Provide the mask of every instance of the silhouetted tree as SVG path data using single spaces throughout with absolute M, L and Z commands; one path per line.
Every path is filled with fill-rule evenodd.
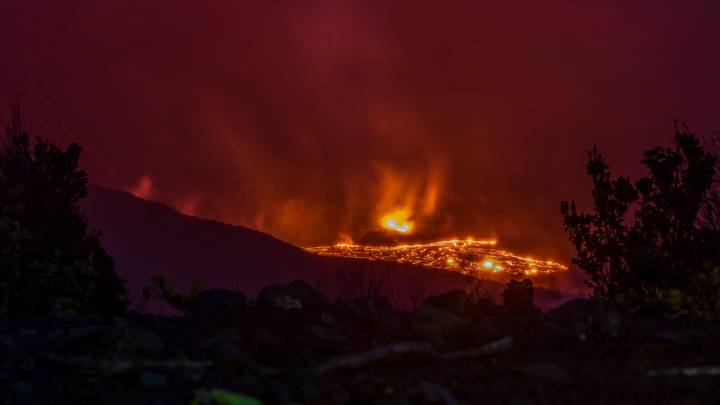
M 48 141 L 38 138 L 32 143 L 22 124 L 19 99 L 11 107 L 11 117 L 5 128 L 6 136 L 0 150 L 0 312 L 8 315 L 41 314 L 52 308 L 71 308 L 89 311 L 111 313 L 123 310 L 127 306 L 126 292 L 114 269 L 114 262 L 101 246 L 99 231 L 88 231 L 87 221 L 80 209 L 80 202 L 87 194 L 87 174 L 78 168 L 81 148 L 73 143 L 63 151 Z
M 718 219 L 712 216 L 718 213 L 718 194 L 714 194 L 713 184 L 716 178 L 717 156 L 703 146 L 696 136 L 685 127 L 677 127 L 671 147 L 659 147 L 646 151 L 641 163 L 648 168 L 648 175 L 633 184 L 628 177 L 613 177 L 603 156 L 594 147 L 588 154 L 587 173 L 591 176 L 593 188 L 592 195 L 594 209 L 592 213 L 578 213 L 574 201 L 560 203 L 565 227 L 578 255 L 572 260 L 590 276 L 589 285 L 593 288 L 595 295 L 617 305 L 643 305 L 666 302 L 671 291 L 679 291 L 692 295 L 694 282 L 711 267 L 717 230 L 709 226 Z

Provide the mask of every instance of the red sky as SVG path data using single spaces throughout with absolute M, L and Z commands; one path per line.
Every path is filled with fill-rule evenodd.
M 638 175 L 641 150 L 670 139 L 675 118 L 684 120 L 701 136 L 720 129 L 720 1 L 468 1 L 446 2 L 400 1 L 217 1 L 25 0 L 0 2 L 0 101 L 21 93 L 30 130 L 61 143 L 76 141 L 85 147 L 84 163 L 94 183 L 134 191 L 200 216 L 256 227 L 302 246 L 334 241 L 344 232 L 357 238 L 377 226 L 377 214 L 388 206 L 411 203 L 418 218 L 419 233 L 494 236 L 513 248 L 566 260 L 571 252 L 560 225 L 559 200 L 574 197 L 586 202 L 589 189 L 584 173 L 585 151 L 596 143 L 619 172 Z

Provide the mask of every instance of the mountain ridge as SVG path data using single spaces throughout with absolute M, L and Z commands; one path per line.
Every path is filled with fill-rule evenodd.
M 181 290 L 188 289 L 195 280 L 200 280 L 205 288 L 224 288 L 255 296 L 267 285 L 285 283 L 301 278 L 312 284 L 333 283 L 338 271 L 349 268 L 370 268 L 384 273 L 389 288 L 402 297 L 410 284 L 424 283 L 427 294 L 436 294 L 455 288 L 467 288 L 467 278 L 456 272 L 432 269 L 403 263 L 371 262 L 316 255 L 273 236 L 250 228 L 184 214 L 165 204 L 143 199 L 126 192 L 90 184 L 83 206 L 91 227 L 103 232 L 102 243 L 106 250 L 115 260 L 117 273 L 125 280 L 132 303 L 142 302 L 141 291 L 156 275 L 163 275 L 168 284 Z M 553 283 L 536 279 L 536 300 L 539 307 L 546 309 L 578 295 L 557 289 Z M 151 300 L 143 305 L 145 311 L 158 313 L 174 313 L 173 309 L 159 300 Z M 494 293 L 498 296 L 506 279 L 494 279 L 488 282 Z

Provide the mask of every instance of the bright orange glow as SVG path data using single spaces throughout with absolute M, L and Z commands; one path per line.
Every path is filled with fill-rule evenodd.
M 503 272 L 514 275 L 537 276 L 567 270 L 567 266 L 551 261 L 540 261 L 525 257 L 519 256 L 496 247 L 497 241 L 493 240 L 466 240 L 452 239 L 428 243 L 420 243 L 391 246 L 371 246 L 342 243 L 330 246 L 311 247 L 306 249 L 319 255 L 402 263 L 410 263 L 427 267 L 462 272 L 466 274 L 475 275 L 484 272 Z
M 380 224 L 383 228 L 401 233 L 407 234 L 412 232 L 414 224 L 409 218 L 410 216 L 408 210 L 398 209 L 388 214 L 384 215 L 380 220 Z
M 352 245 L 354 242 L 352 238 L 349 234 L 344 233 L 340 233 L 339 235 L 337 244 L 341 244 Z
M 375 206 L 374 215 L 380 225 L 383 229 L 404 234 L 410 234 L 415 232 L 431 219 L 441 204 L 442 190 L 442 185 L 445 174 L 444 165 L 437 163 L 427 168 L 427 172 L 403 171 L 389 165 L 379 165 L 375 167 L 378 185 L 375 197 Z

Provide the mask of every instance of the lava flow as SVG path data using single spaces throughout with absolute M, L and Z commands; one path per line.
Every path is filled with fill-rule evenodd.
M 497 273 L 504 272 L 511 275 L 526 275 L 530 276 L 568 270 L 567 267 L 552 261 L 537 260 L 532 258 L 522 257 L 496 247 L 497 241 L 459 240 L 454 239 L 427 243 L 408 244 L 393 246 L 377 246 L 339 243 L 334 245 L 307 248 L 306 250 L 320 255 L 403 263 L 408 263 L 433 268 L 476 274 L 480 272 L 486 272 Z

